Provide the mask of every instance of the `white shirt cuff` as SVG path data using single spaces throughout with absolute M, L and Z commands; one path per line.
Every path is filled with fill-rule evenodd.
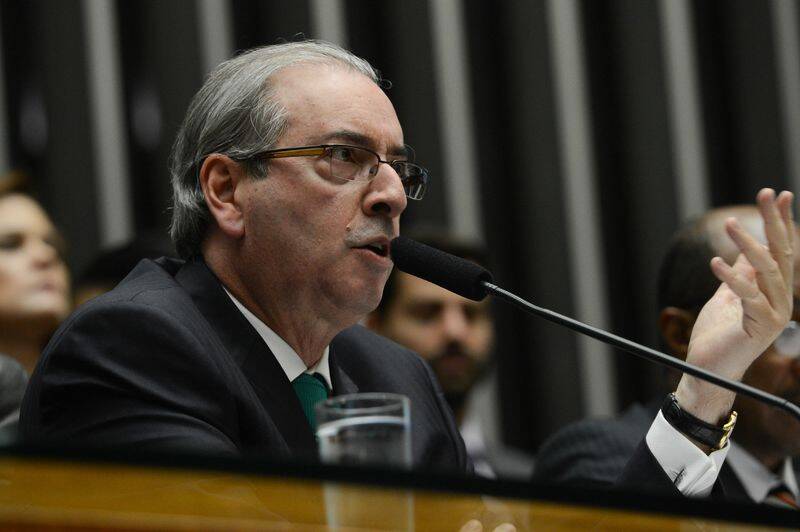
M 729 442 L 720 450 L 714 451 L 707 455 L 668 422 L 659 411 L 646 436 L 646 442 L 651 452 L 659 464 L 676 487 L 685 496 L 703 497 L 709 495 L 711 491 L 726 457 L 730 446 Z

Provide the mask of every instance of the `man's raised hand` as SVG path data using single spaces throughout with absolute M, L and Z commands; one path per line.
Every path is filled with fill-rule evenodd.
M 724 222 L 727 233 L 741 252 L 733 267 L 719 257 L 712 258 L 711 268 L 716 277 L 722 282 L 721 286 L 700 312 L 692 331 L 687 361 L 729 378 L 740 380 L 753 361 L 760 356 L 777 337 L 791 318 L 793 301 L 794 251 L 794 225 L 792 213 L 793 194 L 784 190 L 776 198 L 773 189 L 761 189 L 756 198 L 759 211 L 763 220 L 767 242 L 765 246 L 741 227 L 734 217 Z M 677 400 L 683 408 L 704 421 L 715 424 L 728 415 L 736 395 L 731 392 L 684 374 L 676 392 Z

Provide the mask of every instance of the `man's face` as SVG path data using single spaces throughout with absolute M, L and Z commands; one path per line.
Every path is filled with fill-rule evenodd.
M 377 175 L 370 181 L 344 181 L 331 176 L 329 160 L 318 156 L 270 160 L 266 179 L 249 179 L 236 188 L 236 196 L 243 206 L 245 230 L 245 266 L 258 293 L 258 282 L 265 285 L 279 282 L 283 293 L 295 294 L 297 301 L 312 301 L 322 319 L 354 322 L 377 306 L 392 265 L 390 258 L 367 249 L 365 244 L 386 243 L 399 234 L 399 218 L 406 205 L 406 197 L 399 177 L 389 165 L 381 164 Z M 275 94 L 288 113 L 288 127 L 275 148 L 328 144 L 344 144 L 364 146 L 378 153 L 382 159 L 398 159 L 404 148 L 402 130 L 393 107 L 382 90 L 366 77 L 342 67 L 308 64 L 285 68 L 274 77 Z
M 494 333 L 487 300 L 476 302 L 462 297 L 428 282 L 401 272 L 397 272 L 395 297 L 388 308 L 383 311 L 375 328 L 382 334 L 415 351 L 429 361 L 445 393 L 458 395 L 467 393 L 486 366 L 492 348 Z

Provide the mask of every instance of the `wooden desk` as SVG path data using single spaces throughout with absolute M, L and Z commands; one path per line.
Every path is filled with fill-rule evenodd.
M 184 464 L 174 468 L 149 465 L 127 465 L 104 462 L 81 462 L 70 456 L 67 460 L 42 456 L 0 456 L 0 530 L 279 530 L 302 531 L 331 530 L 376 530 L 457 531 L 470 519 L 480 519 L 488 530 L 507 520 L 523 530 L 790 530 L 786 517 L 790 512 L 766 512 L 765 516 L 784 521 L 785 527 L 723 521 L 714 517 L 692 516 L 684 517 L 618 508 L 609 508 L 495 495 L 490 497 L 475 493 L 448 491 L 435 481 L 431 488 L 372 486 L 320 479 L 314 469 L 299 469 L 302 475 L 288 476 L 287 471 L 255 472 L 187 469 Z M 481 485 L 491 489 L 493 483 L 471 483 L 471 491 L 481 491 Z M 338 520 L 342 525 L 337 528 L 332 525 Z

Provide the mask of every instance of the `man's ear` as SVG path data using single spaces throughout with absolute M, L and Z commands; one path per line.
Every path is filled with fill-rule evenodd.
M 685 359 L 688 351 L 688 347 L 693 325 L 696 319 L 696 315 L 692 312 L 675 307 L 667 307 L 661 310 L 659 317 L 659 329 L 664 340 L 673 355 L 679 356 L 680 358 Z
M 247 175 L 241 165 L 225 155 L 214 153 L 206 157 L 200 169 L 199 179 L 208 209 L 222 232 L 232 238 L 241 238 L 244 234 L 244 221 L 241 207 L 236 201 L 235 189 Z

